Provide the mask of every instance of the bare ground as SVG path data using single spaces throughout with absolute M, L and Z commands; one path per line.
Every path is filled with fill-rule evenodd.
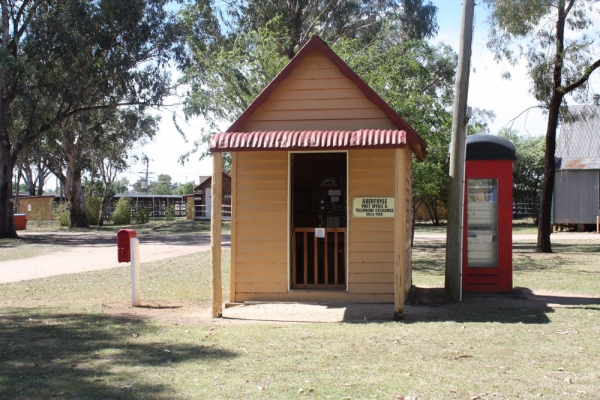
M 173 324 L 209 324 L 220 325 L 240 323 L 307 323 L 344 322 L 358 323 L 393 320 L 393 304 L 387 303 L 247 303 L 223 310 L 223 318 L 211 319 L 209 303 L 178 302 L 171 304 L 144 304 L 140 307 L 133 308 L 125 301 L 103 303 L 103 313 L 128 317 L 154 319 Z M 25 243 L 54 245 L 53 252 L 30 258 L 0 262 L 0 284 L 57 275 L 112 268 L 122 266 L 116 259 L 116 235 L 92 233 L 47 233 L 24 232 L 20 234 Z M 460 309 L 463 316 L 465 308 L 474 310 L 496 309 L 519 310 L 531 309 L 535 318 L 548 318 L 544 315 L 557 307 L 578 307 L 586 305 L 600 305 L 600 298 L 566 293 L 532 291 L 528 289 L 517 288 L 510 294 L 466 294 L 462 302 L 455 304 L 443 304 L 443 288 L 414 287 L 406 307 L 405 322 L 410 323 L 448 318 L 452 311 Z M 210 248 L 210 237 L 201 235 L 182 234 L 178 235 L 139 235 L 142 263 L 204 251 Z M 600 235 L 590 234 L 553 234 L 553 240 L 596 239 L 600 242 Z M 417 235 L 414 241 L 444 241 L 445 235 Z M 535 235 L 520 235 L 514 239 L 527 240 L 535 239 Z M 224 236 L 224 245 L 228 246 L 230 237 Z

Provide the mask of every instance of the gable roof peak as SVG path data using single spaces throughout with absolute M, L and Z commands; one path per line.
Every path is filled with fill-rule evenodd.
M 406 137 L 408 144 L 417 157 L 421 162 L 426 153 L 426 141 L 420 137 L 416 131 L 399 115 L 351 68 L 333 51 L 325 41 L 315 34 L 308 41 L 279 73 L 263 90 L 251 104 L 233 124 L 229 128 L 226 132 L 236 132 L 240 131 L 250 116 L 263 104 L 267 101 L 270 95 L 278 86 L 282 82 L 289 77 L 297 65 L 309 54 L 313 51 L 318 51 L 333 63 L 345 77 L 349 79 L 364 95 L 369 100 L 382 110 L 387 117 L 398 129 L 406 132 Z

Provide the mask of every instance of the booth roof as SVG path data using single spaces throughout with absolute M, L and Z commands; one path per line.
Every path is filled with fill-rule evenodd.
M 402 148 L 406 147 L 406 132 L 402 130 L 373 130 L 343 131 L 266 131 L 244 132 L 224 132 L 213 135 L 210 142 L 210 152 L 253 151 L 296 150 L 337 150 L 360 149 L 381 149 Z

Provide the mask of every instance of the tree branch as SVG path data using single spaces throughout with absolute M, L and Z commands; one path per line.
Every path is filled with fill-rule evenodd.
M 598 59 L 589 67 L 587 69 L 583 76 L 579 79 L 571 84 L 563 88 L 565 94 L 569 93 L 584 84 L 589 78 L 589 77 L 593 71 L 600 67 L 600 59 Z

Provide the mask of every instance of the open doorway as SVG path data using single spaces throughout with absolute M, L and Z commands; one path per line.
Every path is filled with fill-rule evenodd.
M 290 162 L 291 174 L 291 202 L 290 206 L 291 246 L 291 289 L 313 289 L 346 290 L 347 204 L 347 152 L 336 152 L 334 153 L 292 153 Z

